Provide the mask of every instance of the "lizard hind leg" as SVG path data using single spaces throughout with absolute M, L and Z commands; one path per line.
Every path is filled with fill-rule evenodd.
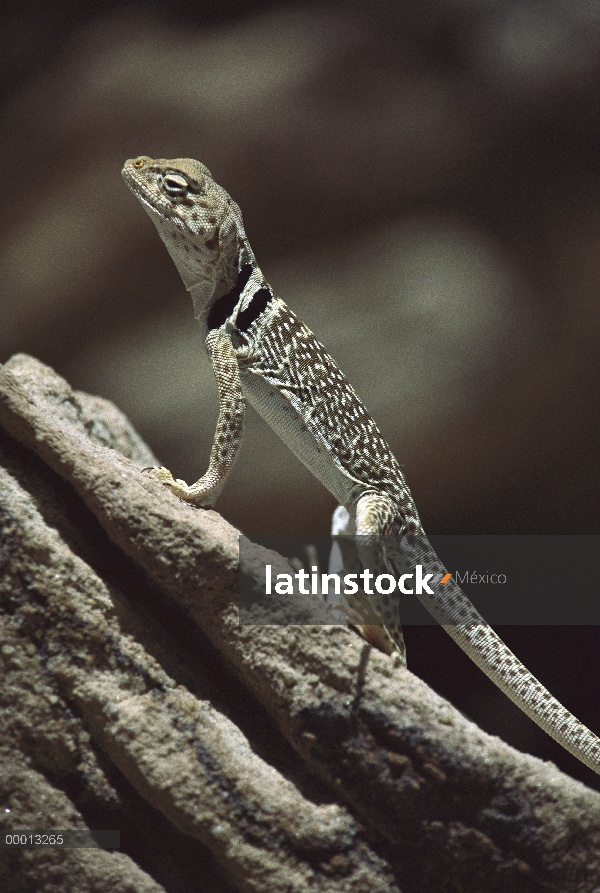
M 386 534 L 393 529 L 397 516 L 393 503 L 386 497 L 376 493 L 367 493 L 360 498 L 352 515 L 343 507 L 337 508 L 332 520 L 332 535 L 341 537 L 336 543 L 345 570 L 355 572 L 362 567 L 371 571 L 373 575 L 365 585 L 365 590 L 352 597 L 351 609 L 353 624 L 367 642 L 384 653 L 395 656 L 400 665 L 406 666 L 406 650 L 399 617 L 398 593 L 393 586 L 396 575 L 386 556 L 385 546 Z M 374 582 L 383 573 L 387 577 L 380 582 L 380 588 L 392 590 L 379 592 Z

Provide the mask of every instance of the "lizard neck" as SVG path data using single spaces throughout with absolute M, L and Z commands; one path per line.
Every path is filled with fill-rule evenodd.
M 251 248 L 240 222 L 235 225 L 221 227 L 220 257 L 215 266 L 220 272 L 216 282 L 203 274 L 203 270 L 198 270 L 198 278 L 189 283 L 184 279 L 185 287 L 191 294 L 194 305 L 194 317 L 200 320 L 211 313 L 213 307 L 219 302 L 226 304 L 229 299 L 237 293 L 238 299 L 249 278 L 248 269 L 261 275 Z
M 240 266 L 234 286 L 227 292 L 219 296 L 216 290 L 211 301 L 195 314 L 201 326 L 204 339 L 208 332 L 223 325 L 240 302 L 248 288 L 256 288 L 255 282 L 263 278 L 260 270 L 255 263 L 246 262 Z M 193 289 L 189 289 L 193 299 L 194 298 Z

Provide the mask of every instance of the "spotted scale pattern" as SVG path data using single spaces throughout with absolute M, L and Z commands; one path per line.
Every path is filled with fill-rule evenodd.
M 375 547 L 382 532 L 421 529 L 415 505 L 399 465 L 364 405 L 335 362 L 314 335 L 281 299 L 274 299 L 271 311 L 248 335 L 236 352 L 242 368 L 242 379 L 249 401 L 253 402 L 253 379 L 271 387 L 273 396 L 283 397 L 283 406 L 277 405 L 272 419 L 268 417 L 270 410 L 259 403 L 255 406 L 293 451 L 342 503 L 351 506 L 362 505 L 365 510 L 356 514 L 359 521 L 356 531 L 363 541 L 360 549 L 363 567 L 380 567 L 389 573 L 393 572 L 384 555 L 373 558 L 367 554 L 367 538 L 372 535 Z M 365 639 L 386 653 L 396 651 L 402 664 L 406 665 L 406 650 L 400 623 L 398 595 L 377 593 L 374 589 L 369 595 L 363 593 L 349 606 L 353 615 L 363 618 L 363 622 L 355 624 Z M 313 452 L 306 453 L 308 441 L 313 441 Z M 383 628 L 374 622 L 377 618 L 385 624 Z
M 339 468 L 347 482 L 351 482 L 357 497 L 367 491 L 378 493 L 391 505 L 388 520 L 389 527 L 401 522 L 402 527 L 420 527 L 417 511 L 400 467 L 367 410 L 335 362 L 314 335 L 280 299 L 276 299 L 273 312 L 256 333 L 251 350 L 238 352 L 242 362 L 250 354 L 245 366 L 284 397 L 295 410 L 298 419 L 327 455 Z

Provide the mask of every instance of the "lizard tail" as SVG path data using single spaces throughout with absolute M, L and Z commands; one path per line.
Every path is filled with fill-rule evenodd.
M 425 592 L 416 595 L 423 605 L 474 663 L 531 719 L 556 741 L 588 767 L 600 775 L 600 739 L 564 707 L 526 668 L 486 622 L 452 578 L 443 585 L 443 593 L 434 589 L 433 594 Z M 408 545 L 405 538 L 400 539 L 400 552 L 405 557 L 412 552 L 411 563 L 422 563 L 424 572 L 443 576 L 446 572 L 440 560 L 424 536 L 420 534 Z
M 440 621 L 446 631 L 479 668 L 532 720 L 568 751 L 600 776 L 600 739 L 561 704 L 526 668 L 486 622 L 482 618 L 478 623 L 462 625 Z M 421 597 L 422 601 L 435 617 L 433 608 Z M 444 617 L 445 611 L 441 611 L 439 617 Z M 468 602 L 462 591 L 461 596 Z

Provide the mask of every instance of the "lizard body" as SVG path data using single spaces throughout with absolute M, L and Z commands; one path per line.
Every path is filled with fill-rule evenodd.
M 358 396 L 315 336 L 272 290 L 264 279 L 245 234 L 240 209 L 214 180 L 205 166 L 191 159 L 155 160 L 142 156 L 125 162 L 123 178 L 151 216 L 191 295 L 219 388 L 220 409 L 208 470 L 193 486 L 174 478 L 166 468 L 148 470 L 181 499 L 199 506 L 213 506 L 235 461 L 241 443 L 246 399 L 343 507 L 334 514 L 334 533 L 355 534 L 386 571 L 417 563 L 439 580 L 446 572 L 425 536 L 412 496 L 398 463 Z M 416 595 L 474 662 L 531 718 L 575 756 L 600 775 L 600 740 L 573 716 L 525 668 L 480 615 L 453 579 L 442 588 Z M 363 636 L 389 654 L 394 648 L 405 665 L 405 649 L 396 606 L 387 595 L 370 597 L 384 626 L 358 626 Z

